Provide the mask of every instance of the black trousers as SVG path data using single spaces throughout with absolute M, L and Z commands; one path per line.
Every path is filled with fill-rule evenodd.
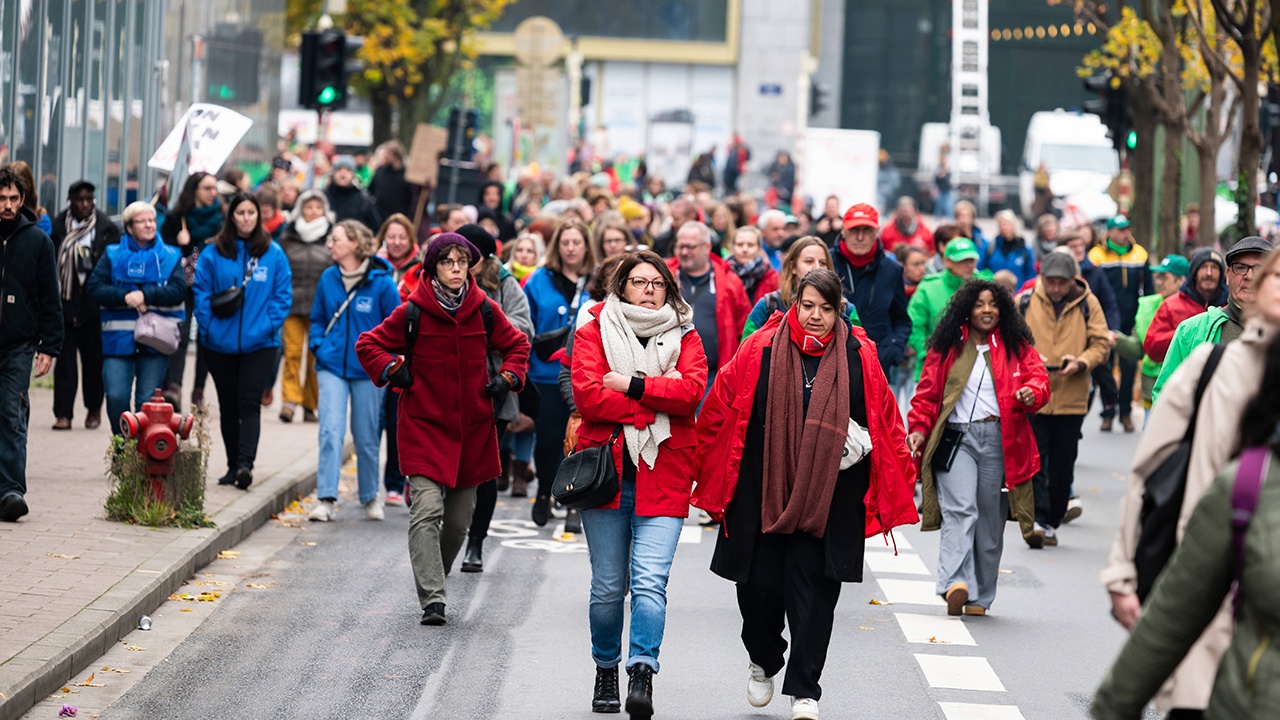
M 477 486 L 476 502 L 469 532 L 469 539 L 484 539 L 487 535 L 490 524 L 495 510 L 498 493 L 497 486 L 496 478 Z M 506 435 L 507 421 L 496 421 L 497 429 L 498 447 L 501 448 Z
M 1036 522 L 1045 527 L 1058 528 L 1066 512 L 1074 476 L 1074 466 L 1077 459 L 1081 428 L 1085 415 L 1046 415 L 1034 414 L 1029 416 L 1035 436 L 1042 468 L 1033 478 Z
M 104 401 L 103 368 L 103 355 L 100 323 L 84 321 L 64 313 L 64 339 L 61 353 L 55 362 L 53 371 L 54 393 L 53 411 L 56 418 L 74 419 L 74 409 L 78 386 L 81 391 L 83 405 L 88 413 L 92 414 L 100 411 Z
M 229 471 L 241 468 L 253 469 L 260 437 L 261 398 L 272 372 L 272 366 L 277 355 L 277 348 L 270 347 L 244 354 L 223 354 L 203 347 L 209 371 L 213 378 L 219 405 L 221 434 L 226 450 Z
M 1128 417 L 1131 413 L 1134 384 L 1137 366 L 1136 362 L 1119 356 L 1113 352 L 1106 363 L 1095 370 L 1092 376 L 1101 396 L 1102 408 L 1101 415 L 1104 419 L 1117 417 Z M 1111 375 L 1117 362 L 1119 363 L 1120 375 L 1118 387 Z
M 538 481 L 537 496 L 541 498 L 550 498 L 552 485 L 564 456 L 563 445 L 570 412 L 560 395 L 558 385 L 535 383 L 541 397 L 541 403 L 538 415 L 535 419 L 535 437 L 534 460 Z
M 782 687 L 783 694 L 799 698 L 821 699 L 819 682 L 827 655 L 841 583 L 825 577 L 825 540 L 801 533 L 787 535 L 762 534 L 756 541 L 747 582 L 737 584 L 737 598 L 743 621 L 741 638 L 752 662 L 762 667 L 768 677 L 772 677 L 782 670 L 787 643 L 782 636 L 784 622 L 790 629 L 792 648 Z
M 384 470 L 384 484 L 387 492 L 397 492 L 403 494 L 405 488 L 406 478 L 400 471 L 398 452 L 398 405 L 399 393 L 388 387 L 384 394 L 383 422 L 387 440 L 387 458 Z

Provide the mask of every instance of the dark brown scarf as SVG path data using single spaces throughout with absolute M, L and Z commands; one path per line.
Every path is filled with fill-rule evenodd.
M 765 533 L 787 534 L 799 531 L 820 538 L 824 536 L 850 417 L 847 342 L 849 331 L 842 322 L 837 322 L 833 341 L 824 353 L 814 378 L 807 416 L 803 404 L 802 354 L 792 340 L 788 323 L 781 323 L 773 338 L 766 412 L 762 488 L 762 528 Z

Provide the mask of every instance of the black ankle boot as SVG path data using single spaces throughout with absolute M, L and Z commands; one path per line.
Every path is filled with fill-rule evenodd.
M 618 671 L 617 667 L 611 668 L 604 668 L 597 666 L 596 670 L 595 685 L 592 706 L 592 711 L 596 713 L 619 713 L 621 708 L 619 696 Z
M 483 571 L 482 547 L 484 538 L 480 537 L 469 537 L 462 562 L 461 567 L 461 571 L 465 573 L 474 573 Z
M 629 669 L 629 690 L 626 702 L 626 709 L 631 719 L 634 720 L 651 718 L 653 714 L 652 691 L 652 669 L 646 664 L 640 663 Z
M 550 497 L 544 497 L 540 494 L 536 499 L 532 509 L 532 521 L 539 527 L 544 527 L 549 521 L 551 514 L 551 504 Z

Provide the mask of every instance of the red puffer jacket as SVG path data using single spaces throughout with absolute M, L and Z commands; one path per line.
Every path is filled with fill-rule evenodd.
M 1169 350 L 1175 332 L 1179 323 L 1207 311 L 1207 307 L 1191 297 L 1185 292 L 1180 291 L 1162 300 L 1147 330 L 1143 345 L 1144 352 L 1156 363 L 1163 363 Z
M 718 348 L 719 352 L 718 365 L 721 369 L 730 361 L 736 351 L 749 314 L 752 309 L 741 281 L 725 261 L 712 254 L 710 258 L 714 274 L 712 280 L 716 289 L 716 320 L 719 342 Z M 673 274 L 679 279 L 679 264 L 677 259 L 671 258 L 667 262 Z
M 578 449 L 605 445 L 619 423 L 628 423 L 637 428 L 646 428 L 658 412 L 666 413 L 670 418 L 671 437 L 660 445 L 656 464 L 652 469 L 643 461 L 637 462 L 635 514 L 639 516 L 687 517 L 690 486 L 693 481 L 696 443 L 695 412 L 705 392 L 708 370 L 701 340 L 696 331 L 690 330 L 683 335 L 676 367 L 682 378 L 647 377 L 642 398 L 638 400 L 605 387 L 602 378 L 610 369 L 604 350 L 598 318 L 605 305 L 601 303 L 588 310 L 595 319 L 577 330 L 574 339 L 571 369 L 574 401 L 583 419 L 578 429 Z M 625 439 L 621 433 L 612 450 L 618 476 L 622 477 Z M 620 500 L 615 497 L 604 509 L 617 509 Z
M 401 473 L 424 476 L 448 488 L 466 488 L 496 478 L 501 472 L 492 399 L 483 393 L 488 380 L 485 327 L 479 307 L 489 299 L 471 278 L 469 284 L 462 306 L 453 316 L 444 311 L 435 297 L 430 281 L 421 282 L 410 297 L 421 309 L 419 334 L 413 349 L 411 367 L 414 384 L 400 395 L 397 423 Z M 387 384 L 381 373 L 405 350 L 407 304 L 400 305 L 380 326 L 361 334 L 356 343 L 357 356 L 370 378 L 380 387 Z M 492 347 L 503 356 L 502 371 L 510 371 L 523 384 L 531 348 L 527 336 L 512 325 L 496 303 L 491 303 L 493 311 Z
M 998 328 L 989 336 L 991 368 L 1001 419 L 1001 431 L 1006 487 L 1012 488 L 1029 480 L 1040 468 L 1040 459 L 1028 414 L 1036 412 L 1048 402 L 1050 394 L 1047 372 L 1034 346 L 1028 344 L 1013 363 L 1007 356 Z M 928 439 L 937 422 L 946 420 L 939 417 L 943 407 L 943 394 L 948 377 L 962 349 L 954 348 L 944 356 L 933 350 L 928 351 L 908 417 L 909 432 L 919 432 Z M 1025 386 L 1032 390 L 1034 401 L 1031 407 L 1025 406 L 1015 398 L 1016 391 Z M 967 341 L 969 332 L 967 326 L 962 331 L 962 337 Z
M 698 460 L 696 470 L 697 483 L 692 494 L 692 504 L 719 520 L 735 494 L 747 431 L 765 348 L 770 346 L 774 335 L 785 315 L 776 312 L 763 327 L 745 340 L 730 364 L 721 369 L 698 417 Z M 917 523 L 919 518 L 914 499 L 915 467 L 905 443 L 905 434 L 896 401 L 880 368 L 876 346 L 860 327 L 852 327 L 852 335 L 860 342 L 859 354 L 864 369 L 863 378 L 867 416 L 872 443 L 870 484 L 866 497 L 866 536 L 886 534 L 895 527 Z

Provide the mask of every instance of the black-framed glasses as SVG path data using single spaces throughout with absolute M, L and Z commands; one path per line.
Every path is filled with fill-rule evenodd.
M 667 282 L 660 278 L 650 280 L 637 277 L 627 279 L 633 289 L 642 290 L 650 286 L 656 291 L 661 291 L 665 290 L 667 286 Z
M 455 267 L 460 268 L 466 268 L 470 265 L 468 259 L 456 258 L 452 259 L 448 258 L 442 258 L 437 260 L 436 264 L 438 268 L 443 268 L 447 269 Z
M 1232 273 L 1241 277 L 1247 276 L 1255 272 L 1261 265 L 1261 263 L 1250 264 L 1248 263 L 1236 262 L 1229 266 Z

